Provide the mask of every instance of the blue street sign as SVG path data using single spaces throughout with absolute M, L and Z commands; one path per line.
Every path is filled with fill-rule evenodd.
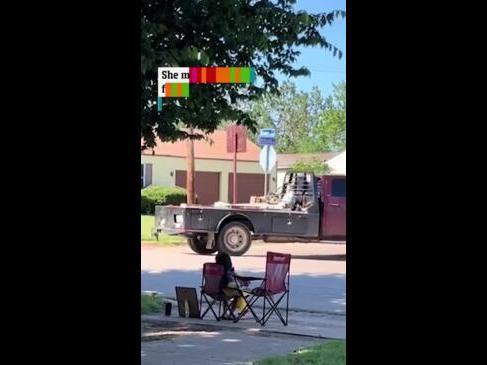
M 276 140 L 276 136 L 275 129 L 269 128 L 265 128 L 267 129 L 261 129 L 259 135 L 259 144 L 263 146 L 270 146 L 275 145 Z

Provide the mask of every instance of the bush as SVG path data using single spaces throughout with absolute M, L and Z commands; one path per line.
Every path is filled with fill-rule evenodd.
M 186 202 L 186 193 L 185 189 L 178 187 L 167 187 L 152 185 L 141 190 L 141 214 L 148 214 L 153 215 L 155 210 L 155 205 L 178 205 Z
M 162 311 L 163 301 L 162 297 L 159 295 L 154 295 L 144 294 L 145 293 L 141 294 L 141 314 L 147 314 L 160 312 Z
M 323 175 L 331 171 L 330 170 L 329 166 L 324 162 L 315 158 L 310 161 L 299 160 L 292 165 L 289 170 L 292 172 L 302 172 L 306 173 L 309 172 L 313 172 L 317 176 Z
M 154 213 L 154 208 L 155 205 L 152 200 L 145 195 L 141 192 L 141 214 L 145 214 L 149 215 Z M 151 209 L 152 211 L 153 213 L 151 213 Z

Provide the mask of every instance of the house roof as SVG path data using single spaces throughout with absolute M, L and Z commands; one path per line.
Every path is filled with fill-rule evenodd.
M 196 159 L 206 159 L 233 160 L 233 153 L 227 153 L 227 142 L 226 131 L 222 130 L 218 130 L 207 136 L 209 140 L 213 142 L 210 146 L 210 142 L 203 139 L 194 141 L 194 155 Z M 186 141 L 182 140 L 173 143 L 169 142 L 161 142 L 158 138 L 154 149 L 149 148 L 141 152 L 144 155 L 167 156 L 176 157 L 186 157 L 187 152 Z M 248 151 L 237 153 L 237 159 L 240 161 L 259 161 L 260 148 L 249 139 L 247 139 L 246 147 Z
M 288 168 L 298 161 L 303 161 L 308 162 L 317 159 L 325 162 L 331 159 L 339 154 L 338 152 L 330 152 L 326 153 L 302 154 L 277 154 L 277 168 Z

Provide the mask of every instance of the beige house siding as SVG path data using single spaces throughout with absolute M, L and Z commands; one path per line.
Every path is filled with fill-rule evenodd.
M 284 169 L 286 168 L 282 169 L 277 169 L 277 179 L 276 184 L 277 188 L 281 189 L 284 179 L 286 172 L 287 174 L 288 169 Z
M 159 156 L 141 155 L 141 163 L 146 164 L 148 163 L 152 164 L 152 185 L 175 186 L 176 170 L 186 170 L 187 166 L 186 158 L 182 157 Z M 228 174 L 233 171 L 233 161 L 229 160 L 201 159 L 195 158 L 195 171 L 201 171 L 220 172 L 220 188 L 219 197 L 222 202 L 228 202 Z M 242 173 L 264 173 L 258 162 L 239 161 L 237 167 L 237 172 Z M 269 175 L 270 179 L 270 191 L 276 190 L 276 180 L 271 178 L 276 176 L 275 168 Z

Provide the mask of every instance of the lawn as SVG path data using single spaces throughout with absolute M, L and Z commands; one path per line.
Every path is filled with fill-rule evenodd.
M 275 357 L 269 358 L 252 363 L 255 365 L 345 365 L 346 353 L 346 341 L 331 341 L 320 345 L 299 350 L 292 354 L 284 357 Z
M 163 303 L 162 297 L 158 295 L 141 294 L 141 314 L 147 314 L 161 312 Z
M 160 234 L 158 240 L 151 235 L 151 230 L 154 226 L 154 216 L 148 215 L 141 215 L 141 241 L 145 243 L 157 244 L 164 245 L 176 245 L 181 244 L 186 242 L 184 238 L 179 236 L 172 236 L 164 234 Z

